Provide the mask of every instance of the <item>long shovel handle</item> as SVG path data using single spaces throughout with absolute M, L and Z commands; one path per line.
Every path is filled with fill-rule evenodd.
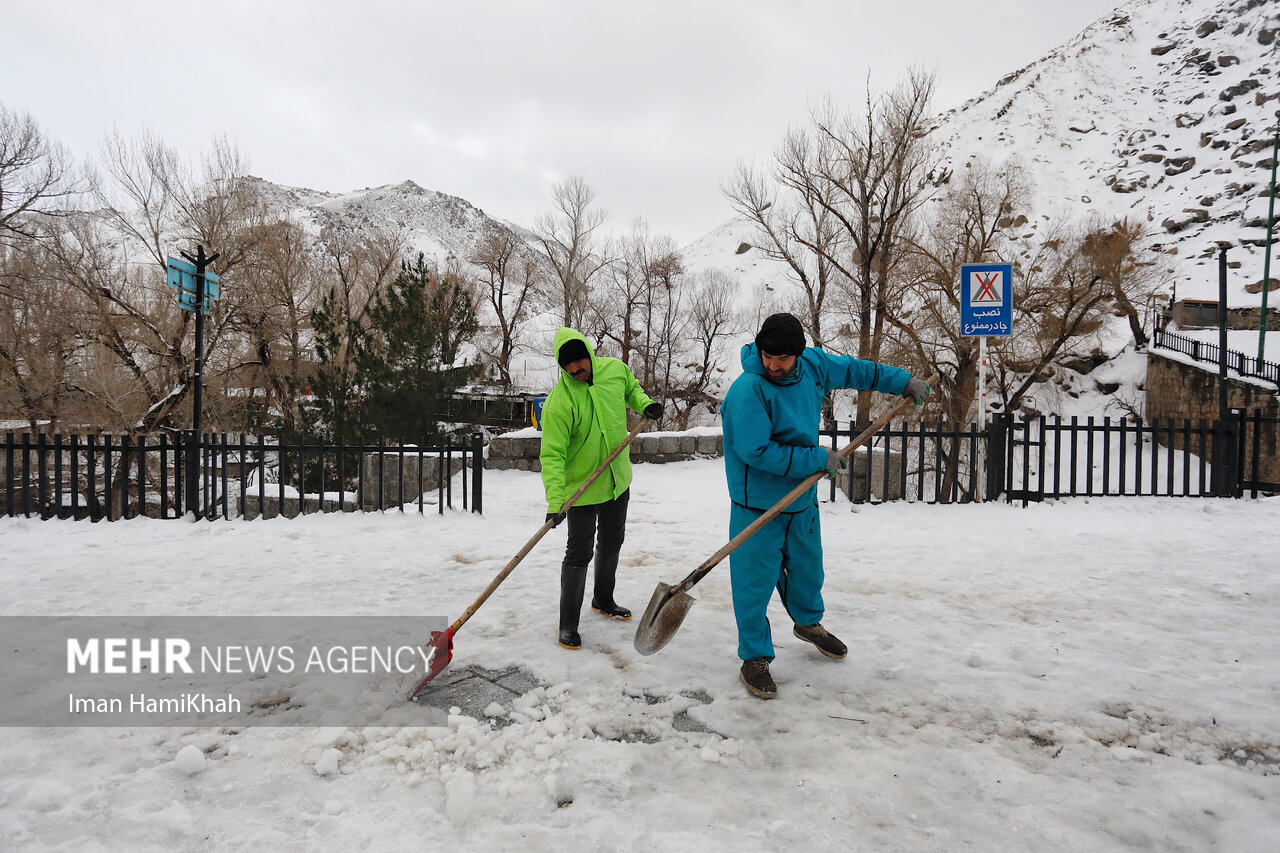
M 555 519 L 549 519 L 542 526 L 505 566 L 474 602 L 450 627 L 450 633 L 456 633 L 482 605 L 533 548 L 555 525 Z M 643 416 L 626 438 L 605 460 L 572 496 L 565 501 L 561 508 L 562 513 L 575 503 L 644 428 L 651 421 Z
M 714 567 L 809 489 L 826 476 L 825 472 L 818 472 L 808 477 L 777 503 L 758 518 L 699 566 L 684 579 L 669 590 L 669 597 L 684 592 L 696 584 Z M 900 402 L 865 429 L 846 446 L 837 452 L 840 456 L 846 458 L 857 448 L 869 441 L 874 435 L 913 402 L 911 398 L 904 397 Z M 932 387 L 939 377 L 936 372 L 926 382 Z

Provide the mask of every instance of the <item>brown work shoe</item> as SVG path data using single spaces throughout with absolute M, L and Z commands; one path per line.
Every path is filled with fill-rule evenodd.
M 819 624 L 809 626 L 795 625 L 793 632 L 796 637 L 812 644 L 827 657 L 841 659 L 847 655 L 847 646 Z
M 743 662 L 740 672 L 740 678 L 751 694 L 763 699 L 771 699 L 777 696 L 777 688 L 769 672 L 769 661 L 763 657 Z

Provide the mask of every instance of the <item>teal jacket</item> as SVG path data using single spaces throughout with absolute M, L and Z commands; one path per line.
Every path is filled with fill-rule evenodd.
M 912 374 L 905 370 L 848 356 L 834 356 L 816 347 L 806 347 L 797 360 L 796 368 L 778 385 L 767 379 L 756 345 L 752 343 L 741 348 L 742 375 L 732 384 L 721 408 L 726 474 L 732 502 L 756 510 L 768 510 L 806 478 L 826 468 L 826 451 L 819 444 L 820 415 L 824 397 L 831 389 L 856 389 L 901 394 Z M 786 509 L 792 512 L 802 509 L 817 496 L 812 488 Z
M 543 405 L 540 459 L 548 513 L 558 513 L 565 502 L 628 436 L 627 407 L 638 413 L 654 402 L 644 391 L 627 364 L 615 358 L 596 356 L 584 335 L 563 326 L 555 333 L 552 352 L 557 354 L 565 343 L 573 339 L 583 341 L 592 360 L 592 379 L 589 384 L 578 381 L 561 368 L 559 380 Z M 632 483 L 632 473 L 628 446 L 575 504 L 582 506 L 604 503 L 620 496 Z

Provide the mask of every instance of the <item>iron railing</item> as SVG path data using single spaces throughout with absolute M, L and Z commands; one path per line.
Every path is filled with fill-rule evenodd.
M 0 455 L 0 515 L 105 520 L 137 517 L 176 518 L 191 514 L 210 519 L 291 517 L 318 512 L 344 512 L 415 508 L 421 513 L 430 507 L 442 514 L 447 507 L 482 512 L 483 446 L 479 433 L 466 442 L 433 446 L 386 442 L 284 443 L 267 436 L 204 435 L 197 444 L 191 437 L 35 434 L 6 433 Z
M 1216 364 L 1220 363 L 1220 347 L 1216 344 L 1161 329 L 1156 327 L 1154 337 L 1155 346 L 1179 352 L 1190 357 L 1196 361 Z M 1228 348 L 1226 357 L 1227 367 L 1242 376 L 1249 376 L 1259 378 L 1280 385 L 1280 364 L 1267 361 Z

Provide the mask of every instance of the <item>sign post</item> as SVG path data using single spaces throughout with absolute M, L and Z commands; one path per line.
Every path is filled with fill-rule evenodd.
M 979 338 L 978 393 L 979 397 L 978 428 L 985 432 L 987 425 L 986 374 L 988 365 L 987 340 L 988 336 L 1009 337 L 1012 333 L 1012 264 L 966 264 L 961 267 L 960 286 L 960 319 L 962 336 Z M 979 464 L 978 471 L 985 471 L 985 464 Z M 981 489 L 976 489 L 975 493 L 981 495 Z
M 180 252 L 189 263 L 167 258 L 168 283 L 179 290 L 179 305 L 185 310 L 192 310 L 195 315 L 194 371 L 193 380 L 193 423 L 186 440 L 185 509 L 194 519 L 198 518 L 200 508 L 198 479 L 202 422 L 204 343 L 203 329 L 204 313 L 210 301 L 219 298 L 219 280 L 216 274 L 206 272 L 207 267 L 220 256 L 218 252 L 206 257 L 203 245 L 197 245 L 196 257 Z

